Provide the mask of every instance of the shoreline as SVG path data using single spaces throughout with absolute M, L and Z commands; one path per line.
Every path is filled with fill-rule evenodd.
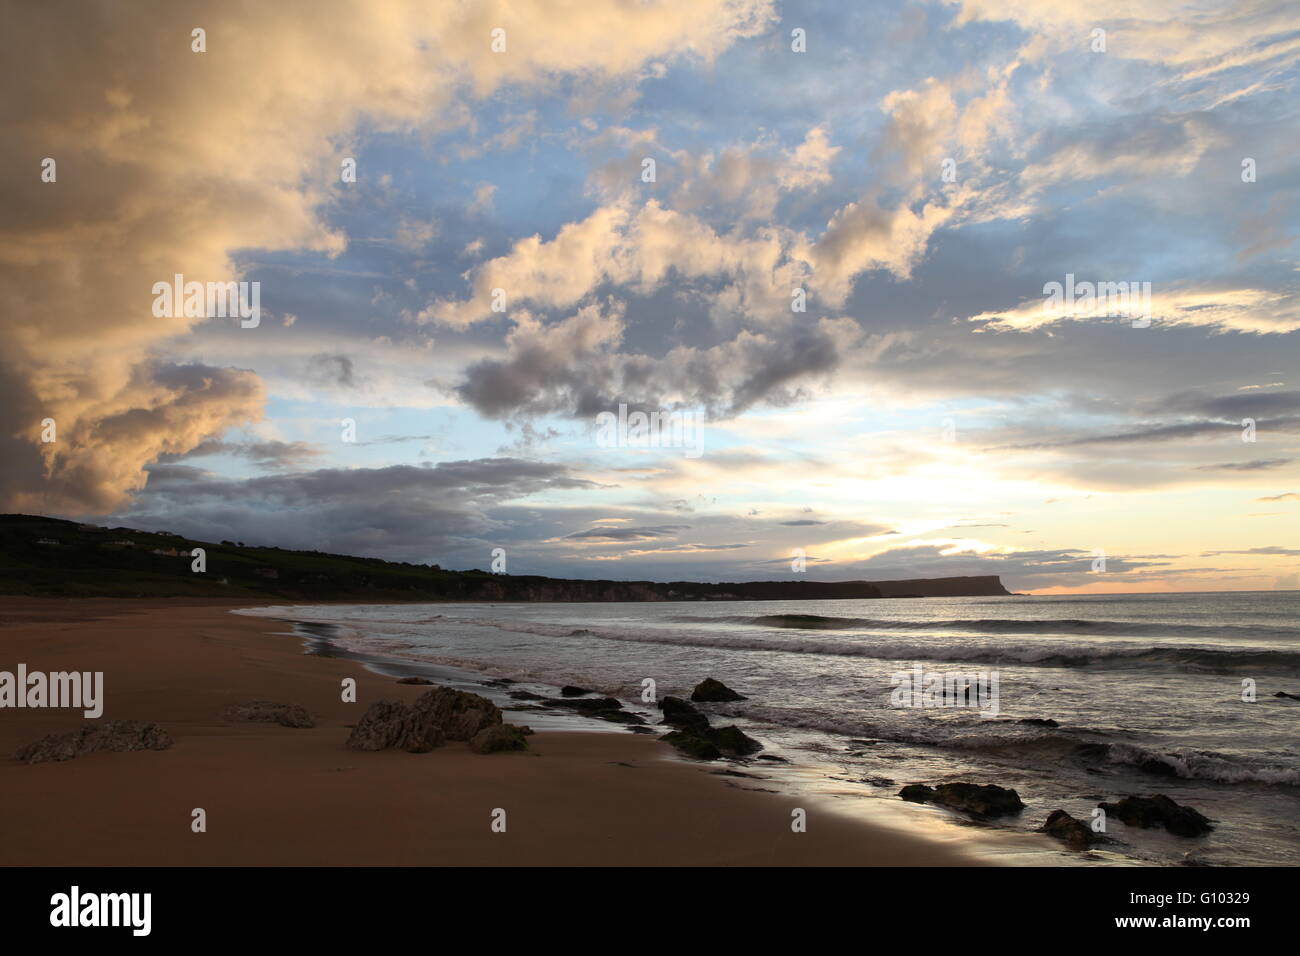
M 49 733 L 73 731 L 89 723 L 70 710 L 1 709 L 0 813 L 25 822 L 0 845 L 2 865 L 831 865 L 942 866 L 989 865 L 949 834 L 909 832 L 865 821 L 818 797 L 770 793 L 706 764 L 687 763 L 649 735 L 539 729 L 525 752 L 478 755 L 454 742 L 427 754 L 355 752 L 346 747 L 347 729 L 375 699 L 412 700 L 426 689 L 377 674 L 360 661 L 302 653 L 301 638 L 278 631 L 283 621 L 228 613 L 248 601 L 0 598 L 1 668 L 24 662 L 30 670 L 104 671 L 104 718 L 155 721 L 172 736 L 174 745 L 162 751 L 88 754 L 65 762 L 25 765 L 10 757 L 18 747 Z M 222 709 L 256 699 L 303 704 L 317 721 L 311 730 L 223 720 Z M 341 702 L 340 681 L 356 679 L 358 704 Z M 789 822 L 796 806 L 807 812 L 807 831 L 794 833 Z M 206 811 L 207 833 L 191 832 L 192 809 Z M 490 829 L 495 809 L 506 810 L 506 833 Z

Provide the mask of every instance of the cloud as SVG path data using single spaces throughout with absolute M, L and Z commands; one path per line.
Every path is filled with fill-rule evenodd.
M 249 543 L 387 557 L 391 559 L 426 561 L 503 531 L 505 526 L 492 515 L 504 503 L 538 494 L 593 489 L 599 486 L 562 465 L 506 458 L 449 461 L 426 467 L 398 465 L 381 468 L 326 469 L 237 480 L 219 477 L 188 465 L 162 464 L 151 466 L 147 488 L 113 519 L 139 527 L 171 530 L 210 541 L 233 536 Z
M 1280 459 L 1255 459 L 1250 461 L 1221 463 L 1198 466 L 1197 470 L 1208 471 L 1227 471 L 1250 472 L 1275 469 L 1291 463 L 1296 459 L 1286 458 Z
M 302 441 L 288 442 L 277 440 L 249 442 L 237 442 L 217 440 L 206 440 L 182 455 L 161 455 L 158 462 L 165 463 L 224 454 L 249 459 L 259 467 L 269 469 L 298 469 L 320 458 L 324 452 L 318 447 Z
M 1167 288 L 1153 282 L 1150 291 L 1150 317 L 1154 323 L 1206 327 L 1216 331 L 1240 331 L 1258 334 L 1283 334 L 1300 329 L 1300 295 L 1286 291 L 1232 286 L 1222 283 L 1215 287 L 1178 282 Z M 970 317 L 971 323 L 983 323 L 987 329 L 1027 331 L 1066 322 L 1079 321 L 1132 325 L 1133 315 L 1109 316 L 1101 314 L 1105 309 L 1084 303 L 1049 309 L 1049 296 L 1045 293 L 1041 298 L 1028 299 L 1012 309 L 984 312 Z M 1152 281 L 1135 276 L 1102 275 L 1075 276 L 1075 282 L 1110 283 Z M 1065 275 L 1048 277 L 1045 282 L 1065 283 Z M 1140 315 L 1142 310 L 1133 307 L 1130 312 Z
M 787 404 L 837 368 L 843 348 L 857 338 L 854 324 L 824 320 L 815 326 L 770 334 L 742 332 L 732 341 L 706 349 L 676 347 L 659 359 L 617 351 L 624 330 L 621 310 L 590 305 L 552 326 L 521 316 L 506 339 L 507 357 L 483 360 L 469 367 L 454 391 L 465 402 L 491 419 L 551 414 L 590 419 L 623 403 L 644 409 L 701 408 L 713 418 L 734 416 L 760 403 Z
M 235 250 L 305 250 L 334 256 L 345 249 L 344 235 L 325 225 L 318 211 L 340 192 L 340 161 L 355 153 L 355 132 L 363 116 L 370 132 L 438 131 L 464 122 L 463 96 L 483 96 L 507 84 L 550 84 L 575 73 L 594 85 L 619 82 L 658 58 L 714 59 L 737 39 L 757 34 L 772 18 L 767 0 L 704 0 L 684 6 L 595 0 L 572 6 L 571 16 L 545 0 L 432 5 L 405 0 L 382 0 L 361 8 L 341 0 L 266 6 L 232 3 L 117 5 L 87 19 L 85 11 L 50 4 L 13 9 L 6 18 L 2 53 L 13 84 L 3 107 L 7 147 L 0 156 L 0 305 L 7 354 L 0 366 L 0 398 L 15 423 L 0 439 L 2 507 L 96 511 L 119 505 L 141 484 L 143 466 L 163 452 L 184 452 L 228 427 L 257 419 L 262 400 L 253 374 L 230 369 L 195 378 L 155 363 L 151 349 L 195 325 L 194 318 L 158 319 L 151 314 L 151 286 L 181 273 L 193 281 L 225 281 L 241 273 Z M 59 422 L 59 448 L 37 448 L 38 423 L 48 416 Z M 491 31 L 500 26 L 511 37 L 506 54 L 492 52 Z M 38 159 L 57 160 L 57 181 L 41 182 Z M 206 32 L 206 53 L 191 52 L 191 30 L 200 23 Z M 148 418 L 147 437 L 123 423 Z M 422 243 L 422 226 L 398 235 Z M 262 289 L 269 306 L 278 291 Z
M 470 270 L 471 296 L 462 300 L 437 298 L 417 318 L 461 329 L 500 315 L 499 302 L 511 313 L 522 306 L 553 310 L 572 309 L 604 284 L 628 286 L 640 294 L 650 294 L 669 281 L 690 282 L 721 279 L 737 291 L 740 306 L 755 316 L 790 316 L 791 290 L 800 284 L 807 268 L 786 253 L 793 237 L 770 228 L 749 239 L 735 232 L 721 234 L 697 217 L 666 208 L 658 200 L 649 200 L 639 207 L 625 203 L 602 206 L 581 220 L 564 224 L 549 241 L 538 235 L 516 241 L 510 251 Z
M 655 527 L 617 528 L 594 528 L 566 535 L 565 540 L 597 539 L 613 541 L 634 541 L 676 536 L 677 532 L 689 528 L 689 525 L 667 525 Z

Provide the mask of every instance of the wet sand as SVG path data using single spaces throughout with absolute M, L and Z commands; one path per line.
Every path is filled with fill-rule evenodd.
M 78 710 L 0 708 L 0 818 L 7 821 L 0 847 L 1 865 L 970 865 L 980 862 L 948 844 L 840 814 L 826 802 L 758 791 L 762 782 L 716 775 L 717 766 L 685 762 L 652 737 L 628 733 L 538 732 L 526 752 L 477 755 L 455 742 L 426 754 L 356 752 L 346 746 L 349 729 L 373 700 L 413 700 L 427 688 L 397 684 L 351 661 L 304 655 L 300 641 L 281 622 L 228 614 L 235 605 L 187 601 L 0 598 L 0 670 L 104 671 L 104 718 L 158 722 L 176 742 L 164 751 L 89 754 L 66 762 L 27 765 L 9 758 L 22 743 L 89 724 Z M 222 720 L 223 708 L 254 699 L 303 704 L 317 722 L 312 730 Z M 342 702 L 341 681 L 356 679 L 358 703 Z M 807 833 L 791 832 L 792 809 L 807 812 Z M 191 832 L 193 809 L 206 810 L 207 832 Z M 505 833 L 492 831 L 495 810 L 505 810 Z

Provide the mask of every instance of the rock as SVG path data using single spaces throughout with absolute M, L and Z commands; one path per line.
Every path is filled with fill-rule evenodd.
M 567 685 L 562 687 L 560 692 L 562 696 L 567 698 L 572 697 L 580 697 L 592 693 L 590 690 L 572 685 Z
M 903 787 L 899 794 L 903 799 L 915 802 L 929 802 L 984 818 L 991 818 L 1020 812 L 1025 807 L 1015 790 L 992 785 L 980 785 L 965 783 L 945 783 L 933 788 L 920 784 L 911 784 Z
M 680 728 L 709 729 L 709 722 L 707 716 L 685 701 L 673 696 L 667 696 L 660 701 L 660 706 L 664 716 L 663 723 Z
M 1272 695 L 1276 698 L 1285 698 L 1300 701 L 1300 696 L 1279 691 Z
M 1200 836 L 1215 829 L 1205 816 L 1191 807 L 1180 805 L 1167 796 L 1157 794 L 1149 797 L 1126 796 L 1117 803 L 1101 803 L 1097 804 L 1108 814 L 1113 814 L 1127 825 L 1146 828 L 1163 827 L 1172 834 L 1187 837 Z
M 660 706 L 664 714 L 663 723 L 678 729 L 659 738 L 672 744 L 684 753 L 699 759 L 716 759 L 723 755 L 737 757 L 750 755 L 762 749 L 762 744 L 746 735 L 735 726 L 714 729 L 710 726 L 707 716 L 680 698 L 669 696 L 662 699 Z
M 397 747 L 415 753 L 428 752 L 448 740 L 469 741 L 483 730 L 503 724 L 502 711 L 486 698 L 444 687 L 438 687 L 423 694 L 411 704 L 388 701 L 378 701 L 371 705 L 354 728 L 347 744 L 354 749 L 374 751 Z
M 542 695 L 523 690 L 518 690 L 509 692 L 508 696 L 513 699 L 519 700 L 536 701 L 543 701 L 547 699 Z
M 1050 814 L 1040 831 L 1064 842 L 1068 848 L 1078 851 L 1084 851 L 1090 848 L 1092 844 L 1099 841 L 1100 837 L 1081 821 L 1074 818 L 1066 811 L 1058 809 Z
M 1033 718 L 1019 719 L 1016 723 L 1027 725 L 1053 728 L 1060 727 L 1059 723 L 1053 719 Z
M 730 702 L 747 700 L 748 698 L 735 692 L 719 681 L 712 678 L 707 678 L 695 687 L 690 699 L 695 702 Z
M 546 703 L 552 706 L 570 708 L 590 716 L 596 716 L 597 712 L 622 710 L 621 702 L 610 696 L 605 698 L 547 699 Z
M 935 795 L 933 788 L 922 784 L 911 784 L 903 786 L 898 795 L 903 799 L 908 801 L 922 803 L 931 801 Z
M 374 703 L 368 708 L 354 727 L 346 743 L 350 748 L 367 751 L 377 751 L 397 747 L 404 747 L 412 728 L 413 718 L 411 707 L 405 703 L 381 700 Z
M 157 723 L 129 720 L 103 720 L 74 732 L 48 735 L 19 749 L 14 758 L 32 764 L 50 761 L 66 761 L 82 755 L 101 751 L 120 752 L 168 749 L 174 741 Z
M 261 722 L 272 722 L 289 728 L 311 728 L 315 726 L 313 719 L 301 705 L 288 703 L 280 703 L 268 701 L 254 701 L 249 703 L 232 705 L 222 712 L 222 718 L 228 720 L 243 720 Z
M 395 683 L 407 685 L 432 685 L 434 682 L 426 678 L 418 676 L 409 676 L 397 680 Z
M 503 723 L 502 711 L 489 700 L 481 696 L 440 686 L 420 696 L 412 705 L 417 721 L 428 722 L 439 728 L 448 740 L 459 741 L 468 741 L 480 731 L 490 726 Z
M 485 728 L 470 739 L 469 746 L 472 751 L 479 754 L 487 754 L 502 751 L 527 750 L 524 729 L 510 724 L 497 724 Z
M 762 744 L 746 735 L 735 726 L 714 729 L 706 727 L 689 727 L 668 733 L 660 738 L 690 756 L 707 760 L 716 759 L 722 756 L 739 757 L 747 756 L 762 749 Z
M 762 750 L 762 744 L 742 732 L 738 727 L 730 726 L 713 730 L 709 738 L 720 751 L 729 756 L 747 756 Z
M 660 739 L 671 744 L 681 752 L 696 759 L 707 760 L 717 759 L 723 755 L 716 745 L 707 739 L 696 734 L 682 731 L 673 731 L 664 735 Z
M 641 715 L 629 712 L 618 710 L 598 710 L 585 715 L 612 722 L 631 725 L 634 724 L 643 724 L 647 721 Z

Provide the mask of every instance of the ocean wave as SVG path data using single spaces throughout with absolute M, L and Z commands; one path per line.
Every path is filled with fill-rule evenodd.
M 946 644 L 911 642 L 851 641 L 808 638 L 729 635 L 714 633 L 690 633 L 664 628 L 636 629 L 594 629 L 508 620 L 478 619 L 456 619 L 456 623 L 552 637 L 588 637 L 601 640 L 729 650 L 801 654 L 902 661 L 977 661 L 991 664 L 1014 663 L 1046 667 L 1139 667 L 1203 673 L 1300 673 L 1300 652 L 1259 649 L 1214 648 L 1197 646 L 1136 647 L 1129 645 L 1070 646 L 1057 643 L 1003 644 Z
M 1026 619 L 989 618 L 963 619 L 889 619 L 784 613 L 758 616 L 724 616 L 684 615 L 671 619 L 680 623 L 742 624 L 766 628 L 806 630 L 955 631 L 985 634 L 1021 634 L 1036 633 L 1114 636 L 1217 636 L 1226 634 L 1241 637 L 1300 637 L 1300 628 L 1283 626 L 1211 625 L 1163 622 L 1068 618 Z
M 1277 785 L 1300 786 L 1300 769 L 1290 768 L 1245 758 L 1235 758 L 1209 751 L 1160 752 L 1129 744 L 1111 744 L 1106 749 L 1106 758 L 1109 763 L 1136 767 L 1150 773 L 1180 778 L 1234 784 L 1253 782 Z

